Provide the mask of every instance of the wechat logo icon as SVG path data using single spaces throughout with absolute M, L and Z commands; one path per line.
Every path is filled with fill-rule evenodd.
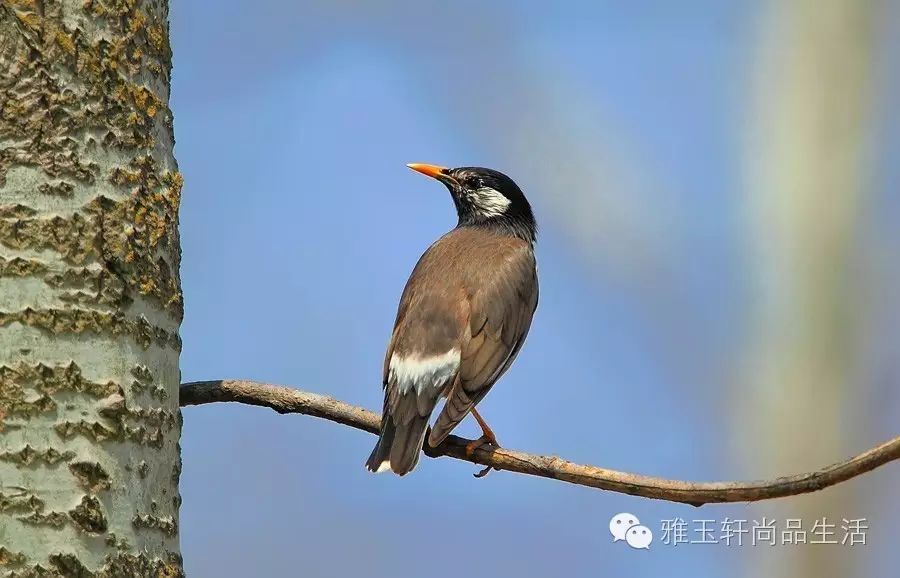
M 619 513 L 612 517 L 609 523 L 609 530 L 613 537 L 613 542 L 624 541 L 632 548 L 637 549 L 648 549 L 653 538 L 652 531 L 648 527 L 641 524 L 637 517 L 629 513 Z

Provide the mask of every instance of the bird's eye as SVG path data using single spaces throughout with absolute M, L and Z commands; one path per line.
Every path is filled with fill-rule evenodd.
M 463 181 L 466 186 L 471 189 L 476 189 L 481 188 L 482 183 L 478 177 L 474 176 L 468 176 Z

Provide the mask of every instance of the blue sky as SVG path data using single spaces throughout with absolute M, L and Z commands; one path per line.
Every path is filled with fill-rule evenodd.
M 172 2 L 171 21 L 176 155 L 186 180 L 181 215 L 185 304 L 183 379 L 245 378 L 288 385 L 375 409 L 381 405 L 380 369 L 402 286 L 422 250 L 456 223 L 452 203 L 443 188 L 405 169 L 406 162 L 492 166 L 512 176 L 529 196 L 541 227 L 538 251 L 542 300 L 526 345 L 515 365 L 480 406 L 504 445 L 647 475 L 692 479 L 724 479 L 765 476 L 732 456 L 729 368 L 718 360 L 736 347 L 747 277 L 739 240 L 740 166 L 757 5 L 749 2 L 634 3 L 586 2 L 547 7 L 540 3 L 383 3 L 359 6 L 327 2 L 227 1 L 211 10 L 201 2 Z M 470 465 L 424 458 L 415 473 L 402 479 L 370 475 L 361 467 L 376 438 L 326 421 L 224 404 L 184 411 L 181 535 L 187 573 L 199 576 L 334 576 L 365 571 L 369 576 L 550 575 L 720 575 L 738 563 L 753 567 L 758 554 L 750 547 L 652 545 L 646 552 L 611 543 L 607 522 L 618 511 L 632 512 L 657 531 L 663 518 L 759 518 L 769 510 L 757 505 L 695 508 L 632 498 L 501 472 L 474 481 Z M 899 201 L 895 186 L 900 157 L 900 122 L 886 114 L 879 124 L 870 217 L 881 259 L 895 263 Z M 891 546 L 900 510 L 864 502 L 845 514 L 877 522 L 863 557 L 876 570 L 900 563 Z M 878 49 L 878 93 L 883 100 L 898 92 L 896 35 L 884 34 Z M 876 494 L 900 480 L 895 465 L 853 482 L 861 495 Z M 897 411 L 878 412 L 870 445 L 894 434 Z M 459 434 L 474 435 L 475 424 L 464 423 Z M 885 350 L 896 352 L 896 330 Z M 886 399 L 897 407 L 895 384 Z

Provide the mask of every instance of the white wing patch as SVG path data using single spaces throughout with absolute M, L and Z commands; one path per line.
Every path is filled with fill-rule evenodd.
M 505 213 L 511 202 L 510 200 L 501 193 L 494 189 L 489 187 L 483 187 L 471 192 L 469 197 L 474 207 L 485 216 L 499 216 Z
M 461 355 L 459 349 L 452 349 L 444 354 L 424 358 L 414 354 L 406 357 L 392 356 L 389 366 L 389 381 L 394 384 L 401 395 L 407 392 L 411 389 L 415 389 L 417 395 L 421 395 L 427 389 L 443 388 L 446 383 L 457 371 L 460 363 Z

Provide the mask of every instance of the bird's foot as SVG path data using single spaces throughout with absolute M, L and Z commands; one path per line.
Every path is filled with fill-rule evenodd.
M 482 435 L 481 437 L 468 443 L 465 447 L 465 453 L 467 458 L 471 459 L 477 449 L 485 445 L 490 445 L 495 448 L 499 448 L 501 447 L 495 436 L 491 435 Z M 493 469 L 492 466 L 487 466 L 472 476 L 477 478 L 481 478 L 485 476 Z
M 476 450 L 485 445 L 490 445 L 497 448 L 501 447 L 495 437 L 490 437 L 483 435 L 481 437 L 468 443 L 465 447 L 465 453 L 467 458 L 471 459 L 473 456 Z

